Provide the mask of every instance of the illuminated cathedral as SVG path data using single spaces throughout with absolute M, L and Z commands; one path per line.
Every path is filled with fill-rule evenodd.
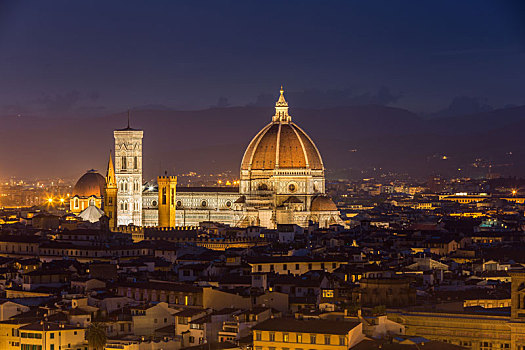
M 325 193 L 325 180 L 324 167 L 321 155 L 313 141 L 291 118 L 282 87 L 274 115 L 269 123 L 259 131 L 249 144 L 240 163 L 240 187 L 176 187 L 176 176 L 158 176 L 156 183 L 143 183 L 142 170 L 142 147 L 143 131 L 128 127 L 114 131 L 115 148 L 114 159 L 110 155 L 106 177 L 91 171 L 84 175 L 75 186 L 70 206 L 71 212 L 78 213 L 90 204 L 103 210 L 108 217 L 111 228 L 128 225 L 169 227 L 180 226 L 196 226 L 205 221 L 218 222 L 238 227 L 259 226 L 276 229 L 277 224 L 295 224 L 305 227 L 311 222 L 318 223 L 320 227 L 343 223 L 336 205 Z M 94 189 L 75 192 L 77 188 Z M 76 205 L 81 201 L 85 201 L 82 207 Z M 102 183 L 103 191 L 99 191 Z

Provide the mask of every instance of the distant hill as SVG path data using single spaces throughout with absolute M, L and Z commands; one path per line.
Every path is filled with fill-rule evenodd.
M 525 106 L 494 110 L 489 112 L 455 117 L 424 119 L 404 109 L 373 105 L 320 109 L 290 108 L 293 120 L 311 136 L 319 147 L 327 168 L 333 169 L 346 168 L 360 169 L 374 167 L 425 175 L 435 172 L 455 172 L 459 165 L 477 158 L 495 159 L 516 175 L 524 175 L 525 167 L 522 134 L 525 129 Z M 229 170 L 237 172 L 245 148 L 254 135 L 271 120 L 274 108 L 248 107 L 215 108 L 197 111 L 177 111 L 162 109 L 142 109 L 132 113 L 132 127 L 144 129 L 144 164 L 146 177 L 153 177 L 167 169 L 171 172 L 194 171 L 205 172 Z M 113 147 L 112 130 L 126 125 L 126 112 L 92 119 L 46 119 L 26 117 L 2 117 L 0 132 L 0 175 L 12 174 L 21 175 L 28 174 L 73 177 L 77 177 L 87 169 L 94 168 L 104 174 L 109 150 Z M 441 155 L 448 155 L 448 161 L 441 160 Z

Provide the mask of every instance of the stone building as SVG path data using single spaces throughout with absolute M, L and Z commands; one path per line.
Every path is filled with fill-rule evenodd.
M 511 308 L 510 313 L 505 311 L 480 313 L 481 312 L 463 310 L 456 312 L 448 312 L 416 310 L 389 310 L 388 318 L 405 326 L 406 335 L 423 337 L 432 340 L 436 340 L 458 345 L 475 350 L 504 349 L 521 350 L 525 349 L 525 270 L 508 272 L 512 276 L 511 293 Z
M 416 290 L 410 286 L 410 280 L 406 278 L 362 278 L 360 281 L 360 293 L 361 305 L 367 307 L 381 306 L 382 305 L 388 307 L 401 307 L 414 305 L 416 300 Z
M 115 147 L 115 175 L 117 187 L 117 226 L 132 224 L 136 226 L 142 226 L 142 192 L 143 188 L 142 173 L 142 146 L 143 130 L 132 129 L 129 125 L 129 117 L 127 128 L 114 131 Z
M 240 187 L 176 187 L 176 177 L 159 177 L 156 183 L 142 183 L 142 147 L 143 131 L 131 128 L 129 124 L 125 129 L 114 130 L 115 148 L 115 162 L 110 158 L 106 180 L 98 174 L 100 183 L 105 190 L 105 211 L 110 221 L 110 227 L 133 225 L 151 227 L 196 226 L 205 221 L 213 221 L 239 227 L 258 226 L 276 228 L 278 224 L 294 224 L 305 227 L 311 222 L 319 223 L 319 227 L 327 227 L 332 224 L 343 224 L 336 205 L 325 193 L 324 165 L 319 151 L 312 140 L 292 119 L 288 112 L 289 107 L 281 88 L 274 115 L 269 123 L 255 136 L 246 149 L 240 168 Z M 103 191 L 94 194 L 101 210 Z M 163 198 L 169 197 L 169 203 L 163 204 Z M 83 196 L 92 194 L 82 191 Z
M 241 219 L 237 226 L 251 226 L 255 225 L 273 228 L 278 224 L 296 224 L 300 226 L 307 226 L 309 221 L 318 222 L 322 228 L 331 224 L 342 223 L 337 208 L 331 199 L 326 196 L 325 189 L 324 165 L 319 151 L 310 137 L 296 124 L 292 122 L 292 118 L 288 112 L 288 104 L 284 97 L 284 91 L 281 86 L 280 95 L 275 107 L 275 113 L 271 122 L 267 125 L 255 136 L 246 149 L 241 165 L 240 178 L 240 202 Z

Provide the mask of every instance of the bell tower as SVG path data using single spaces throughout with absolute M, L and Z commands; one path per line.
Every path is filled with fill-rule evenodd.
M 106 178 L 106 183 L 104 199 L 104 210 L 109 219 L 109 228 L 114 230 L 117 226 L 117 184 L 115 175 L 115 171 L 112 158 L 111 152 L 110 152 L 107 171 Z
M 175 216 L 176 206 L 176 188 L 177 180 L 176 176 L 160 176 L 157 178 L 158 188 L 158 226 L 161 227 L 174 228 L 176 224 Z
M 142 147 L 143 131 L 131 128 L 129 121 L 129 111 L 128 114 L 128 124 L 126 128 L 120 129 L 114 131 L 115 147 L 115 173 L 117 188 L 117 226 L 133 224 L 131 225 L 142 226 Z

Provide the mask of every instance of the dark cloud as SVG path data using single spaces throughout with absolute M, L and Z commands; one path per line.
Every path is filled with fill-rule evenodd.
M 213 107 L 224 108 L 230 106 L 229 99 L 226 97 L 219 97 L 219 98 L 216 105 L 211 107 Z
M 82 97 L 80 92 L 74 90 L 63 94 L 56 94 L 53 96 L 46 95 L 36 101 L 36 104 L 41 106 L 42 111 L 48 116 L 66 116 L 72 112 L 77 103 L 81 101 Z
M 491 105 L 487 104 L 487 100 L 483 98 L 463 96 L 458 96 L 453 98 L 449 106 L 441 110 L 430 115 L 432 117 L 447 117 L 472 114 L 484 112 L 488 112 L 494 109 Z
M 87 93 L 82 93 L 76 90 L 72 90 L 65 93 L 59 93 L 52 95 L 47 94 L 35 99 L 14 103 L 4 105 L 0 107 L 0 115 L 31 115 L 47 117 L 83 117 L 100 116 L 104 113 L 108 113 L 108 108 L 100 104 L 95 104 L 100 98 L 100 94 L 95 91 Z M 161 109 L 159 105 L 155 105 L 152 109 Z
M 147 104 L 145 105 L 135 106 L 131 108 L 132 112 L 134 110 L 156 110 L 167 111 L 172 110 L 174 109 L 165 105 L 159 104 Z
M 297 92 L 294 91 L 286 92 L 286 98 L 294 107 L 309 108 L 324 108 L 361 105 L 389 105 L 397 103 L 402 96 L 400 93 L 394 93 L 388 88 L 383 86 L 376 91 L 359 92 L 351 89 L 338 90 L 332 89 L 328 90 L 310 89 Z M 275 103 L 276 98 L 275 94 L 260 94 L 252 105 L 266 107 Z

